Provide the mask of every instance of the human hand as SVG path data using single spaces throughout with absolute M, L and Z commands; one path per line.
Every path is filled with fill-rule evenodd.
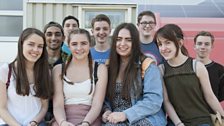
M 82 123 L 82 124 L 77 125 L 79 126 L 90 126 L 90 125 L 86 123 Z
M 176 126 L 185 126 L 184 123 L 180 122 L 175 125 Z
M 67 121 L 62 121 L 64 122 L 61 122 L 60 126 L 76 126 L 71 123 Z
M 102 116 L 102 120 L 105 124 L 108 120 L 108 117 L 112 112 L 109 110 L 108 110 L 104 112 Z
M 107 118 L 109 122 L 114 124 L 125 121 L 127 118 L 124 112 L 113 112 L 107 117 L 109 118 Z
M 29 121 L 31 122 L 27 125 L 30 126 L 38 126 L 38 125 L 37 121 Z

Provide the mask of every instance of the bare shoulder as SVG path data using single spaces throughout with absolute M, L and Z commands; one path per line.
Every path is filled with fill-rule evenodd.
M 104 64 L 99 64 L 98 68 L 96 69 L 98 69 L 97 74 L 98 78 L 107 76 L 108 69 L 106 65 Z
M 57 64 L 59 65 L 54 66 L 52 73 L 53 71 L 53 75 L 60 74 L 61 74 L 62 70 L 62 64 Z
M 107 69 L 107 66 L 104 64 L 99 64 L 98 69 L 98 70 L 103 69 Z
M 198 61 L 197 60 L 196 67 L 196 72 L 197 76 L 202 77 L 203 77 L 208 74 L 207 70 L 205 66 L 202 62 Z
M 197 71 L 204 70 L 207 68 L 205 66 L 202 62 L 198 61 L 197 61 L 196 66 Z

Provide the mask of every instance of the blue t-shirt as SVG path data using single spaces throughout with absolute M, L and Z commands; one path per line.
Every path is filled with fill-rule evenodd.
M 142 43 L 140 44 L 142 53 L 148 57 L 149 57 L 155 60 L 157 65 L 161 64 L 162 62 L 163 64 L 163 59 L 155 42 L 153 42 L 146 44 Z
M 68 56 L 71 55 L 71 52 L 68 46 L 69 45 L 64 44 L 66 43 L 64 42 L 61 48 L 63 52 L 65 52 Z
M 94 61 L 99 63 L 100 64 L 105 64 L 105 63 L 109 58 L 110 53 L 110 49 L 108 49 L 108 50 L 104 52 L 101 52 L 97 51 L 93 46 L 90 50 L 92 58 Z

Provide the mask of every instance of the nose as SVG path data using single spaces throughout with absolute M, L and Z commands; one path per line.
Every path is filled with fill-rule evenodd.
M 57 35 L 53 34 L 51 39 L 54 40 L 56 40 L 56 36 Z
M 37 52 L 38 50 L 39 52 L 39 48 L 40 47 L 37 46 L 33 47 L 33 51 Z
M 79 43 L 76 47 L 77 50 L 80 50 L 81 49 L 81 45 Z
M 104 30 L 102 29 L 98 32 L 101 34 L 105 33 L 104 32 Z
M 207 46 L 204 44 L 202 44 L 201 47 L 204 48 Z
M 74 28 L 71 24 L 69 28 L 71 30 L 73 30 Z
M 126 42 L 125 39 L 122 39 L 121 43 L 119 44 L 123 46 L 123 44 L 124 46 Z
M 144 26 L 146 27 L 150 27 L 150 24 L 148 23 Z
M 161 50 L 165 50 L 166 48 L 167 47 L 163 44 L 159 46 L 160 51 Z

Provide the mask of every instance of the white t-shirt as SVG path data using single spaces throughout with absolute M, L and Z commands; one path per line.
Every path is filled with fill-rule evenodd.
M 17 94 L 16 91 L 16 80 L 14 76 L 12 75 L 14 74 L 12 70 L 12 72 L 9 86 L 7 90 L 7 107 L 9 112 L 21 125 L 26 126 L 28 125 L 30 121 L 32 121 L 34 117 L 38 114 L 41 108 L 41 99 L 33 96 L 35 93 L 33 89 L 34 84 L 30 84 L 30 92 L 29 96 L 22 96 Z M 8 79 L 8 73 L 9 69 L 8 68 L 8 64 L 3 64 L 0 68 L 0 81 L 2 81 L 5 85 Z M 0 117 L 0 124 L 5 124 L 5 123 Z

